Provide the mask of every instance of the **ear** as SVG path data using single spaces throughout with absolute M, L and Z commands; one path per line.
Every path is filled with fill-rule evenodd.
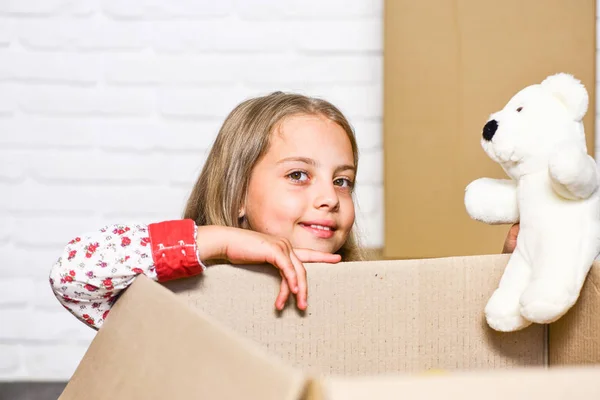
M 571 75 L 564 73 L 559 73 L 548 77 L 540 84 L 554 94 L 568 109 L 576 121 L 581 121 L 586 113 L 587 111 L 589 99 L 587 91 L 582 83 Z

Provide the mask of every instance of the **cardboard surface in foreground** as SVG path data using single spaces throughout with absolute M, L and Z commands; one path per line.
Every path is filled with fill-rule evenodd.
M 546 328 L 540 324 L 507 336 L 489 329 L 483 315 L 485 304 L 496 287 L 507 261 L 508 256 L 476 257 L 307 265 L 309 280 L 309 307 L 303 316 L 290 301 L 281 316 L 276 313 L 273 304 L 278 292 L 280 279 L 274 268 L 267 266 L 249 270 L 227 266 L 209 267 L 204 276 L 172 282 L 165 286 L 183 298 L 190 307 L 205 312 L 240 334 L 262 344 L 269 351 L 297 367 L 308 368 L 322 374 L 365 375 L 392 372 L 416 372 L 432 369 L 471 370 L 546 365 Z
M 225 266 L 211 267 L 203 278 L 178 281 L 167 285 L 178 294 L 142 276 L 119 299 L 106 322 L 95 338 L 60 399 L 163 399 L 198 398 L 233 399 L 382 399 L 402 397 L 412 399 L 442 397 L 448 399 L 529 399 L 533 398 L 562 399 L 568 389 L 570 398 L 600 399 L 600 355 L 597 344 L 599 339 L 600 293 L 596 291 L 600 268 L 597 263 L 593 268 L 578 304 L 565 318 L 576 329 L 550 327 L 550 344 L 543 326 L 534 326 L 521 332 L 506 334 L 495 333 L 484 324 L 482 307 L 493 289 L 508 258 L 504 256 L 479 256 L 474 257 L 413 261 L 387 261 L 325 265 L 308 265 L 310 293 L 309 310 L 303 317 L 291 307 L 279 316 L 272 309 L 279 282 L 266 268 L 257 268 L 263 272 Z M 555 338 L 560 345 L 556 351 L 568 349 L 546 370 L 548 349 L 552 350 Z M 429 368 L 445 370 L 442 375 L 423 374 Z M 563 365 L 583 363 L 597 365 L 558 368 Z

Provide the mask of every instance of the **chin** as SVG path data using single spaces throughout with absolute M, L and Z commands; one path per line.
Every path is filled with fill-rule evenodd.
M 306 249 L 328 253 L 333 253 L 338 250 L 338 246 L 336 246 L 332 240 L 315 239 L 307 240 L 303 238 L 305 240 L 299 240 L 292 242 L 295 248 L 301 248 Z

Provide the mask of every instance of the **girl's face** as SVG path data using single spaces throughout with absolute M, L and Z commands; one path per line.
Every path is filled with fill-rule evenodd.
M 285 118 L 272 135 L 268 151 L 256 164 L 251 175 L 244 209 L 240 211 L 246 218 L 250 228 L 256 231 L 288 239 L 294 248 L 303 248 L 333 253 L 340 249 L 345 242 L 354 222 L 355 212 L 352 196 L 355 174 L 355 168 L 351 143 L 345 131 L 337 124 L 322 116 L 308 115 L 300 115 Z

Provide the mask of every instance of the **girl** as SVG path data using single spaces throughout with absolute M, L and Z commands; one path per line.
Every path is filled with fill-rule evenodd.
M 300 95 L 277 92 L 269 95 L 248 100 L 239 105 L 229 114 L 221 128 L 185 208 L 183 219 L 135 225 L 114 225 L 72 239 L 50 272 L 50 283 L 59 302 L 79 319 L 98 330 L 118 297 L 140 273 L 160 282 L 197 275 L 212 263 L 227 261 L 231 263 L 268 263 L 279 269 L 282 279 L 280 290 L 275 302 L 276 309 L 282 309 L 291 292 L 295 294 L 298 308 L 305 309 L 307 296 L 306 273 L 302 262 L 336 262 L 362 259 L 353 230 L 355 219 L 353 192 L 358 163 L 358 149 L 353 131 L 347 120 L 337 108 L 325 101 Z

